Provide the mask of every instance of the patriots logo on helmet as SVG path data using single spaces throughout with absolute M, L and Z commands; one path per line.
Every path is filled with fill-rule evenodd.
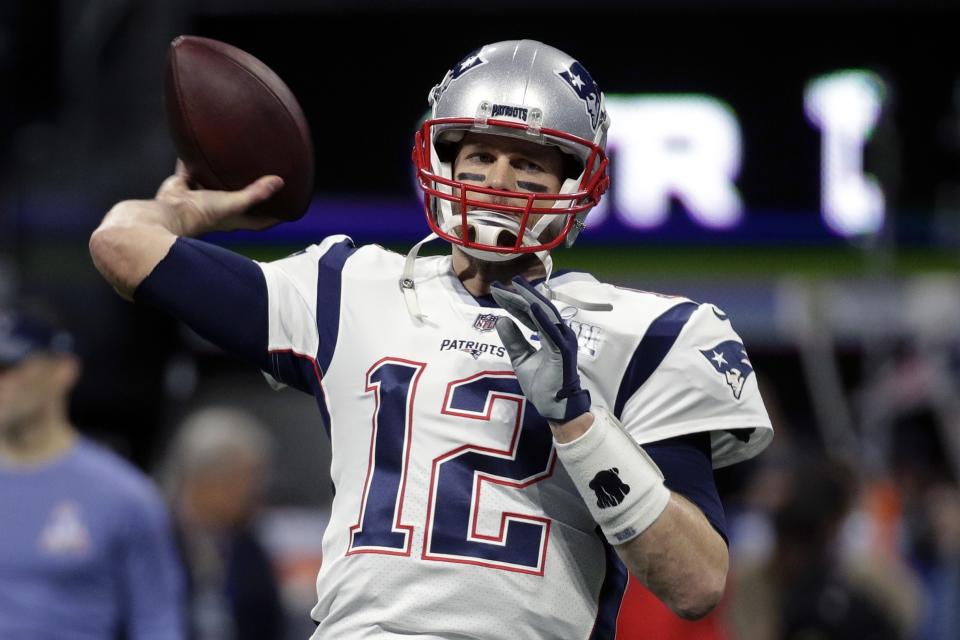
M 586 111 L 590 117 L 592 127 L 595 131 L 599 125 L 602 116 L 601 101 L 601 91 L 586 69 L 578 62 L 574 60 L 569 66 L 556 72 L 578 96 L 584 103 Z
M 449 71 L 451 81 L 455 80 L 465 73 L 481 65 L 486 63 L 481 54 L 482 49 L 476 49 L 469 54 Z
M 435 104 L 453 81 L 459 78 L 465 73 L 482 65 L 488 62 L 481 56 L 482 48 L 473 51 L 447 72 L 440 84 L 436 85 L 431 92 L 429 99 L 431 104 Z
M 700 351 L 731 388 L 735 398 L 739 400 L 745 383 L 753 369 L 745 350 L 744 345 L 736 341 L 729 340 L 720 343 L 712 348 Z

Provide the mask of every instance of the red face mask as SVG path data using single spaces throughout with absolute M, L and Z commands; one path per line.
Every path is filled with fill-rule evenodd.
M 490 119 L 482 123 L 483 129 L 477 129 L 478 122 L 472 118 L 440 118 L 426 121 L 416 135 L 412 156 L 418 183 L 424 194 L 424 209 L 428 223 L 435 234 L 451 243 L 465 248 L 504 254 L 532 253 L 550 250 L 563 243 L 578 221 L 578 214 L 584 214 L 599 202 L 609 185 L 608 161 L 602 148 L 586 140 L 565 132 L 547 128 L 532 131 L 529 125 L 511 121 Z M 550 142 L 561 148 L 582 150 L 586 168 L 574 182 L 568 180 L 562 193 L 536 193 L 509 191 L 473 185 L 454 179 L 437 156 L 434 142 L 439 134 L 447 130 L 467 130 L 518 137 L 526 132 L 532 140 Z M 474 223 L 493 225 L 510 232 L 508 244 L 490 239 L 504 237 L 498 234 L 485 238 L 471 229 Z M 491 195 L 497 202 L 487 201 Z M 532 227 L 527 223 L 536 218 Z M 512 204 L 500 203 L 509 199 Z

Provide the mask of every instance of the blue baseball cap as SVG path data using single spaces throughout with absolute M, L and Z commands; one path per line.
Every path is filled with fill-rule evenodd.
M 0 310 L 0 367 L 12 367 L 35 354 L 74 354 L 74 340 L 69 333 L 36 316 L 13 310 Z

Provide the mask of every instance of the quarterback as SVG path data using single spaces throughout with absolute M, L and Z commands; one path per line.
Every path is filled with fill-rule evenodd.
M 488 44 L 459 61 L 429 93 L 431 113 L 416 135 L 413 158 L 431 234 L 404 256 L 373 245 L 356 247 L 347 236 L 331 236 L 285 259 L 261 264 L 194 238 L 208 231 L 266 226 L 247 211 L 283 187 L 279 177 L 265 176 L 237 193 L 196 190 L 183 170 L 166 180 L 153 200 L 121 202 L 112 208 L 90 240 L 93 262 L 122 296 L 166 310 L 209 339 L 262 369 L 272 384 L 312 393 L 333 446 L 331 473 L 336 490 L 312 616 L 318 625 L 314 638 L 544 639 L 613 638 L 628 570 L 683 618 L 702 618 L 722 597 L 728 566 L 724 515 L 712 470 L 754 456 L 770 442 L 772 431 L 745 348 L 727 316 L 714 305 L 602 284 L 587 273 L 554 271 L 551 252 L 572 245 L 609 183 L 605 143 L 609 122 L 602 93 L 585 68 L 569 55 L 537 41 L 522 40 Z M 448 256 L 417 258 L 422 243 L 439 237 L 453 246 Z

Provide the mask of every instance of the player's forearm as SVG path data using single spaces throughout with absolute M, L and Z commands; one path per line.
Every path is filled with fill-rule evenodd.
M 167 253 L 178 236 L 187 234 L 188 230 L 181 216 L 175 215 L 172 207 L 167 207 L 156 201 L 124 201 L 114 206 L 91 236 L 89 244 L 92 259 L 97 269 L 123 298 L 132 299 L 133 292 Z
M 622 429 L 615 419 L 604 409 L 595 409 L 563 424 L 551 424 L 558 455 L 610 543 L 614 545 L 628 569 L 681 617 L 694 619 L 702 617 L 715 607 L 724 589 L 728 563 L 727 546 L 697 507 L 678 494 L 671 493 L 663 484 L 663 475 L 652 459 Z
M 620 557 L 632 573 L 679 616 L 686 619 L 698 619 L 708 614 L 717 604 L 723 594 L 729 562 L 727 545 L 697 507 L 678 494 L 672 493 L 666 508 L 661 514 L 641 535 L 626 543 L 615 547 Z

